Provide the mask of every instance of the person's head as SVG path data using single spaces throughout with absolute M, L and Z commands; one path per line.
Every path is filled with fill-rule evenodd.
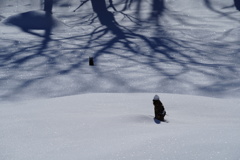
M 157 95 L 155 95 L 153 99 L 153 101 L 161 100 L 160 99 L 158 95 Z

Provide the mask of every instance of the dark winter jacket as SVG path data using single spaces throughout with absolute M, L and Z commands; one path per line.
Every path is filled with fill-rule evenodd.
M 155 118 L 161 120 L 163 120 L 165 115 L 166 115 L 166 112 L 164 107 L 161 101 L 159 100 L 153 100 L 153 102 L 155 113 Z

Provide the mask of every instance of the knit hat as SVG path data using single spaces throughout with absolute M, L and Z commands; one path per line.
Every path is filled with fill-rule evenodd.
M 160 99 L 158 95 L 155 95 L 153 99 L 154 100 L 159 100 Z

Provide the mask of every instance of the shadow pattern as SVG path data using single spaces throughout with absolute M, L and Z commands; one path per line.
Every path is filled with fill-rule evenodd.
M 24 94 L 30 94 L 34 97 L 41 96 L 51 97 L 93 92 L 157 92 L 176 93 L 180 94 L 184 93 L 220 97 L 230 92 L 234 94 L 240 92 L 239 69 L 239 63 L 240 59 L 239 50 L 239 41 L 234 40 L 230 41 L 225 39 L 232 36 L 237 32 L 230 30 L 222 34 L 217 34 L 213 31 L 200 29 L 212 24 L 196 25 L 185 20 L 186 15 L 177 13 L 166 7 L 164 0 L 153 0 L 149 1 L 137 0 L 112 1 L 98 0 L 84 0 L 72 14 L 59 14 L 58 17 L 72 26 L 71 32 L 63 34 L 60 33 L 51 35 L 51 30 L 54 25 L 51 21 L 51 16 L 46 15 L 45 20 L 49 20 L 51 25 L 42 27 L 44 33 L 43 35 L 30 31 L 34 28 L 30 28 L 23 26 L 19 26 L 23 31 L 31 36 L 30 39 L 21 39 L 1 38 L 4 43 L 0 44 L 0 62 L 1 71 L 0 78 L 1 90 L 3 91 L 0 95 L 1 99 L 7 100 L 11 100 Z M 208 0 L 204 0 L 206 8 L 227 18 L 232 21 L 236 21 L 236 18 L 228 14 L 222 13 L 215 9 L 212 2 Z M 163 24 L 165 17 L 172 18 L 178 25 L 176 28 Z M 87 67 L 88 59 L 89 56 L 93 56 L 95 60 L 96 66 L 92 68 Z M 147 75 L 152 82 L 147 84 L 141 81 L 143 75 Z M 146 13 L 144 9 L 145 5 L 150 5 L 151 11 Z M 86 6 L 91 6 L 93 11 L 80 10 Z M 188 16 L 188 19 L 196 20 L 198 17 Z M 223 53 L 227 50 L 230 53 Z M 148 90 L 146 86 L 149 85 Z
M 234 0 L 234 4 L 237 10 L 240 11 L 240 0 Z

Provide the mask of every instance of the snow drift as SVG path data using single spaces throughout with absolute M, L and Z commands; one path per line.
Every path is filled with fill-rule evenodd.
M 113 4 L 107 3 L 104 14 L 93 9 L 90 0 L 81 5 L 79 0 L 61 0 L 55 1 L 52 15 L 46 15 L 40 8 L 39 0 L 0 0 L 0 160 L 63 160 L 67 159 L 108 160 L 130 159 L 177 160 L 195 159 L 232 160 L 239 159 L 240 111 L 239 100 L 240 92 L 239 21 L 240 13 L 236 8 L 236 1 L 210 0 L 156 0 L 132 1 L 114 0 Z M 167 112 L 166 118 L 169 123 L 156 123 L 153 118 L 153 111 L 152 98 L 158 92 Z M 88 66 L 88 60 L 89 56 L 94 57 L 95 66 Z
M 0 158 L 6 160 L 14 159 L 23 160 L 29 160 L 33 159 L 38 160 L 59 160 L 70 159 L 74 160 L 83 159 L 93 160 L 98 159 L 102 160 L 109 159 L 128 159 L 132 160 L 143 159 L 161 160 L 212 159 L 216 160 L 231 159 L 229 160 L 239 159 L 240 155 L 238 150 L 240 145 L 239 138 L 240 131 L 239 104 L 239 100 L 228 100 L 202 97 L 167 94 L 160 94 L 161 99 L 165 106 L 168 116 L 165 116 L 169 123 L 163 122 L 157 125 L 153 119 L 154 112 L 152 102 L 153 94 L 114 94 L 89 94 L 45 100 L 22 102 L 14 105 L 10 104 L 1 105 L 0 120 L 0 139 L 1 143 L 0 148 Z

